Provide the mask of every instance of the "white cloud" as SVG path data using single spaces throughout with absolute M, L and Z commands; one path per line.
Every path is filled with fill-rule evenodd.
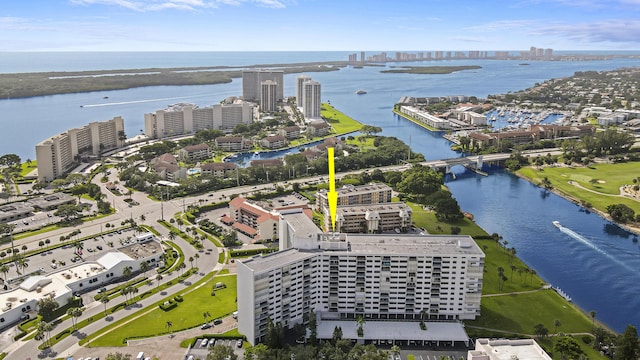
M 532 31 L 533 34 L 538 35 L 561 37 L 567 38 L 571 40 L 589 43 L 590 42 L 612 42 L 616 43 L 620 42 L 640 44 L 640 20 L 612 19 L 579 24 L 554 24 L 538 28 L 537 30 Z
M 477 25 L 465 28 L 465 31 L 478 32 L 495 32 L 508 30 L 527 29 L 539 22 L 536 20 L 502 20 L 498 21 L 490 22 L 483 24 Z
M 136 11 L 159 11 L 167 9 L 173 9 L 191 11 L 195 11 L 210 8 L 217 8 L 222 5 L 237 6 L 247 3 L 252 3 L 260 7 L 277 8 L 286 8 L 285 1 L 277 0 L 211 0 L 207 1 L 203 0 L 68 0 L 73 4 L 86 6 L 95 5 L 102 5 L 122 7 L 128 9 Z

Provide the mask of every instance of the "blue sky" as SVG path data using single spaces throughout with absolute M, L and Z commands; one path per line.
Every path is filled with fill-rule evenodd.
M 510 1 L 394 0 L 0 0 L 0 51 L 315 51 L 338 50 L 354 51 L 395 50 L 524 50 L 532 46 L 565 50 L 640 50 L 640 0 L 589 1 L 585 0 L 514 0 Z

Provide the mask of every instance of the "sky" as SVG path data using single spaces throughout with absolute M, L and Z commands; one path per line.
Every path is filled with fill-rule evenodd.
M 383 50 L 396 51 L 461 50 L 527 50 L 531 46 L 561 50 L 640 50 L 640 0 L 518 0 L 504 1 L 482 0 L 150 0 L 0 0 L 0 51 L 366 51 Z

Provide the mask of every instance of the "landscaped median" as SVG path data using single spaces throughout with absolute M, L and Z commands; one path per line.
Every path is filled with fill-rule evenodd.
M 139 338 L 152 337 L 199 326 L 205 322 L 228 315 L 237 309 L 236 296 L 236 275 L 214 276 L 210 274 L 178 294 L 182 296 L 183 301 L 176 307 L 167 311 L 161 310 L 158 306 L 172 299 L 177 295 L 171 295 L 147 307 L 145 312 L 133 314 L 108 326 L 80 341 L 80 345 L 86 344 L 90 347 L 107 346 L 125 346 L 127 340 Z M 222 282 L 226 287 L 214 289 L 217 282 Z
M 80 329 L 115 312 L 125 308 L 129 304 L 135 303 L 145 298 L 161 291 L 163 291 L 172 286 L 173 286 L 179 283 L 175 280 L 170 280 L 170 281 L 152 288 L 129 300 L 119 303 L 116 305 L 81 321 L 76 324 L 76 329 Z M 56 335 L 52 336 L 49 342 L 52 346 L 71 334 L 76 330 L 71 326 L 56 333 Z M 184 273 L 180 277 L 181 281 L 186 279 L 197 272 L 197 267 Z M 61 322 L 62 318 L 55 321 Z M 27 339 L 31 339 L 30 335 Z

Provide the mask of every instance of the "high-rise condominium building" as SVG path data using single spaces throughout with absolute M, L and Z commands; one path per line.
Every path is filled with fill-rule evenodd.
M 266 112 L 274 112 L 277 108 L 277 82 L 270 80 L 266 80 L 261 83 L 260 102 L 261 111 Z
M 296 102 L 298 107 L 302 107 L 303 97 L 303 84 L 304 82 L 312 80 L 312 78 L 306 75 L 301 75 L 297 77 L 296 78 Z
M 332 323 L 347 322 L 355 330 L 356 318 L 361 316 L 366 322 L 364 333 L 358 338 L 365 341 L 383 339 L 420 340 L 447 335 L 418 330 L 420 320 L 443 322 L 459 327 L 456 321 L 474 318 L 479 315 L 484 263 L 484 254 L 470 236 L 454 236 L 383 234 L 326 234 L 314 232 L 313 222 L 301 213 L 281 213 L 280 236 L 280 251 L 266 256 L 258 256 L 239 261 L 237 270 L 238 312 L 238 329 L 252 345 L 265 339 L 268 320 L 290 329 L 297 323 L 307 324 L 307 317 L 313 309 L 319 326 L 331 329 L 327 331 L 318 331 L 319 338 L 331 337 Z M 392 324 L 407 339 L 400 339 L 383 330 Z M 345 335 L 351 331 L 342 326 Z
M 38 168 L 38 181 L 48 182 L 64 175 L 73 168 L 79 158 L 85 156 L 97 156 L 106 151 L 124 146 L 125 135 L 123 119 L 118 116 L 110 120 L 99 122 L 92 122 L 82 127 L 71 129 L 47 139 L 36 145 L 36 157 Z
M 318 82 L 313 80 L 309 80 L 302 83 L 303 88 L 302 103 L 303 113 L 305 119 L 319 119 L 321 111 L 321 84 Z
M 150 138 L 161 138 L 197 132 L 206 129 L 229 131 L 239 124 L 250 124 L 253 120 L 254 104 L 242 101 L 237 101 L 233 103 L 216 104 L 209 107 L 201 108 L 194 104 L 182 103 L 172 105 L 162 110 L 158 110 L 154 113 L 144 114 L 145 132 Z
M 261 100 L 261 83 L 268 80 L 274 81 L 277 85 L 276 92 L 276 101 L 281 101 L 284 97 L 284 70 L 250 69 L 247 70 L 243 70 L 242 75 L 243 99 L 247 101 L 257 102 Z

